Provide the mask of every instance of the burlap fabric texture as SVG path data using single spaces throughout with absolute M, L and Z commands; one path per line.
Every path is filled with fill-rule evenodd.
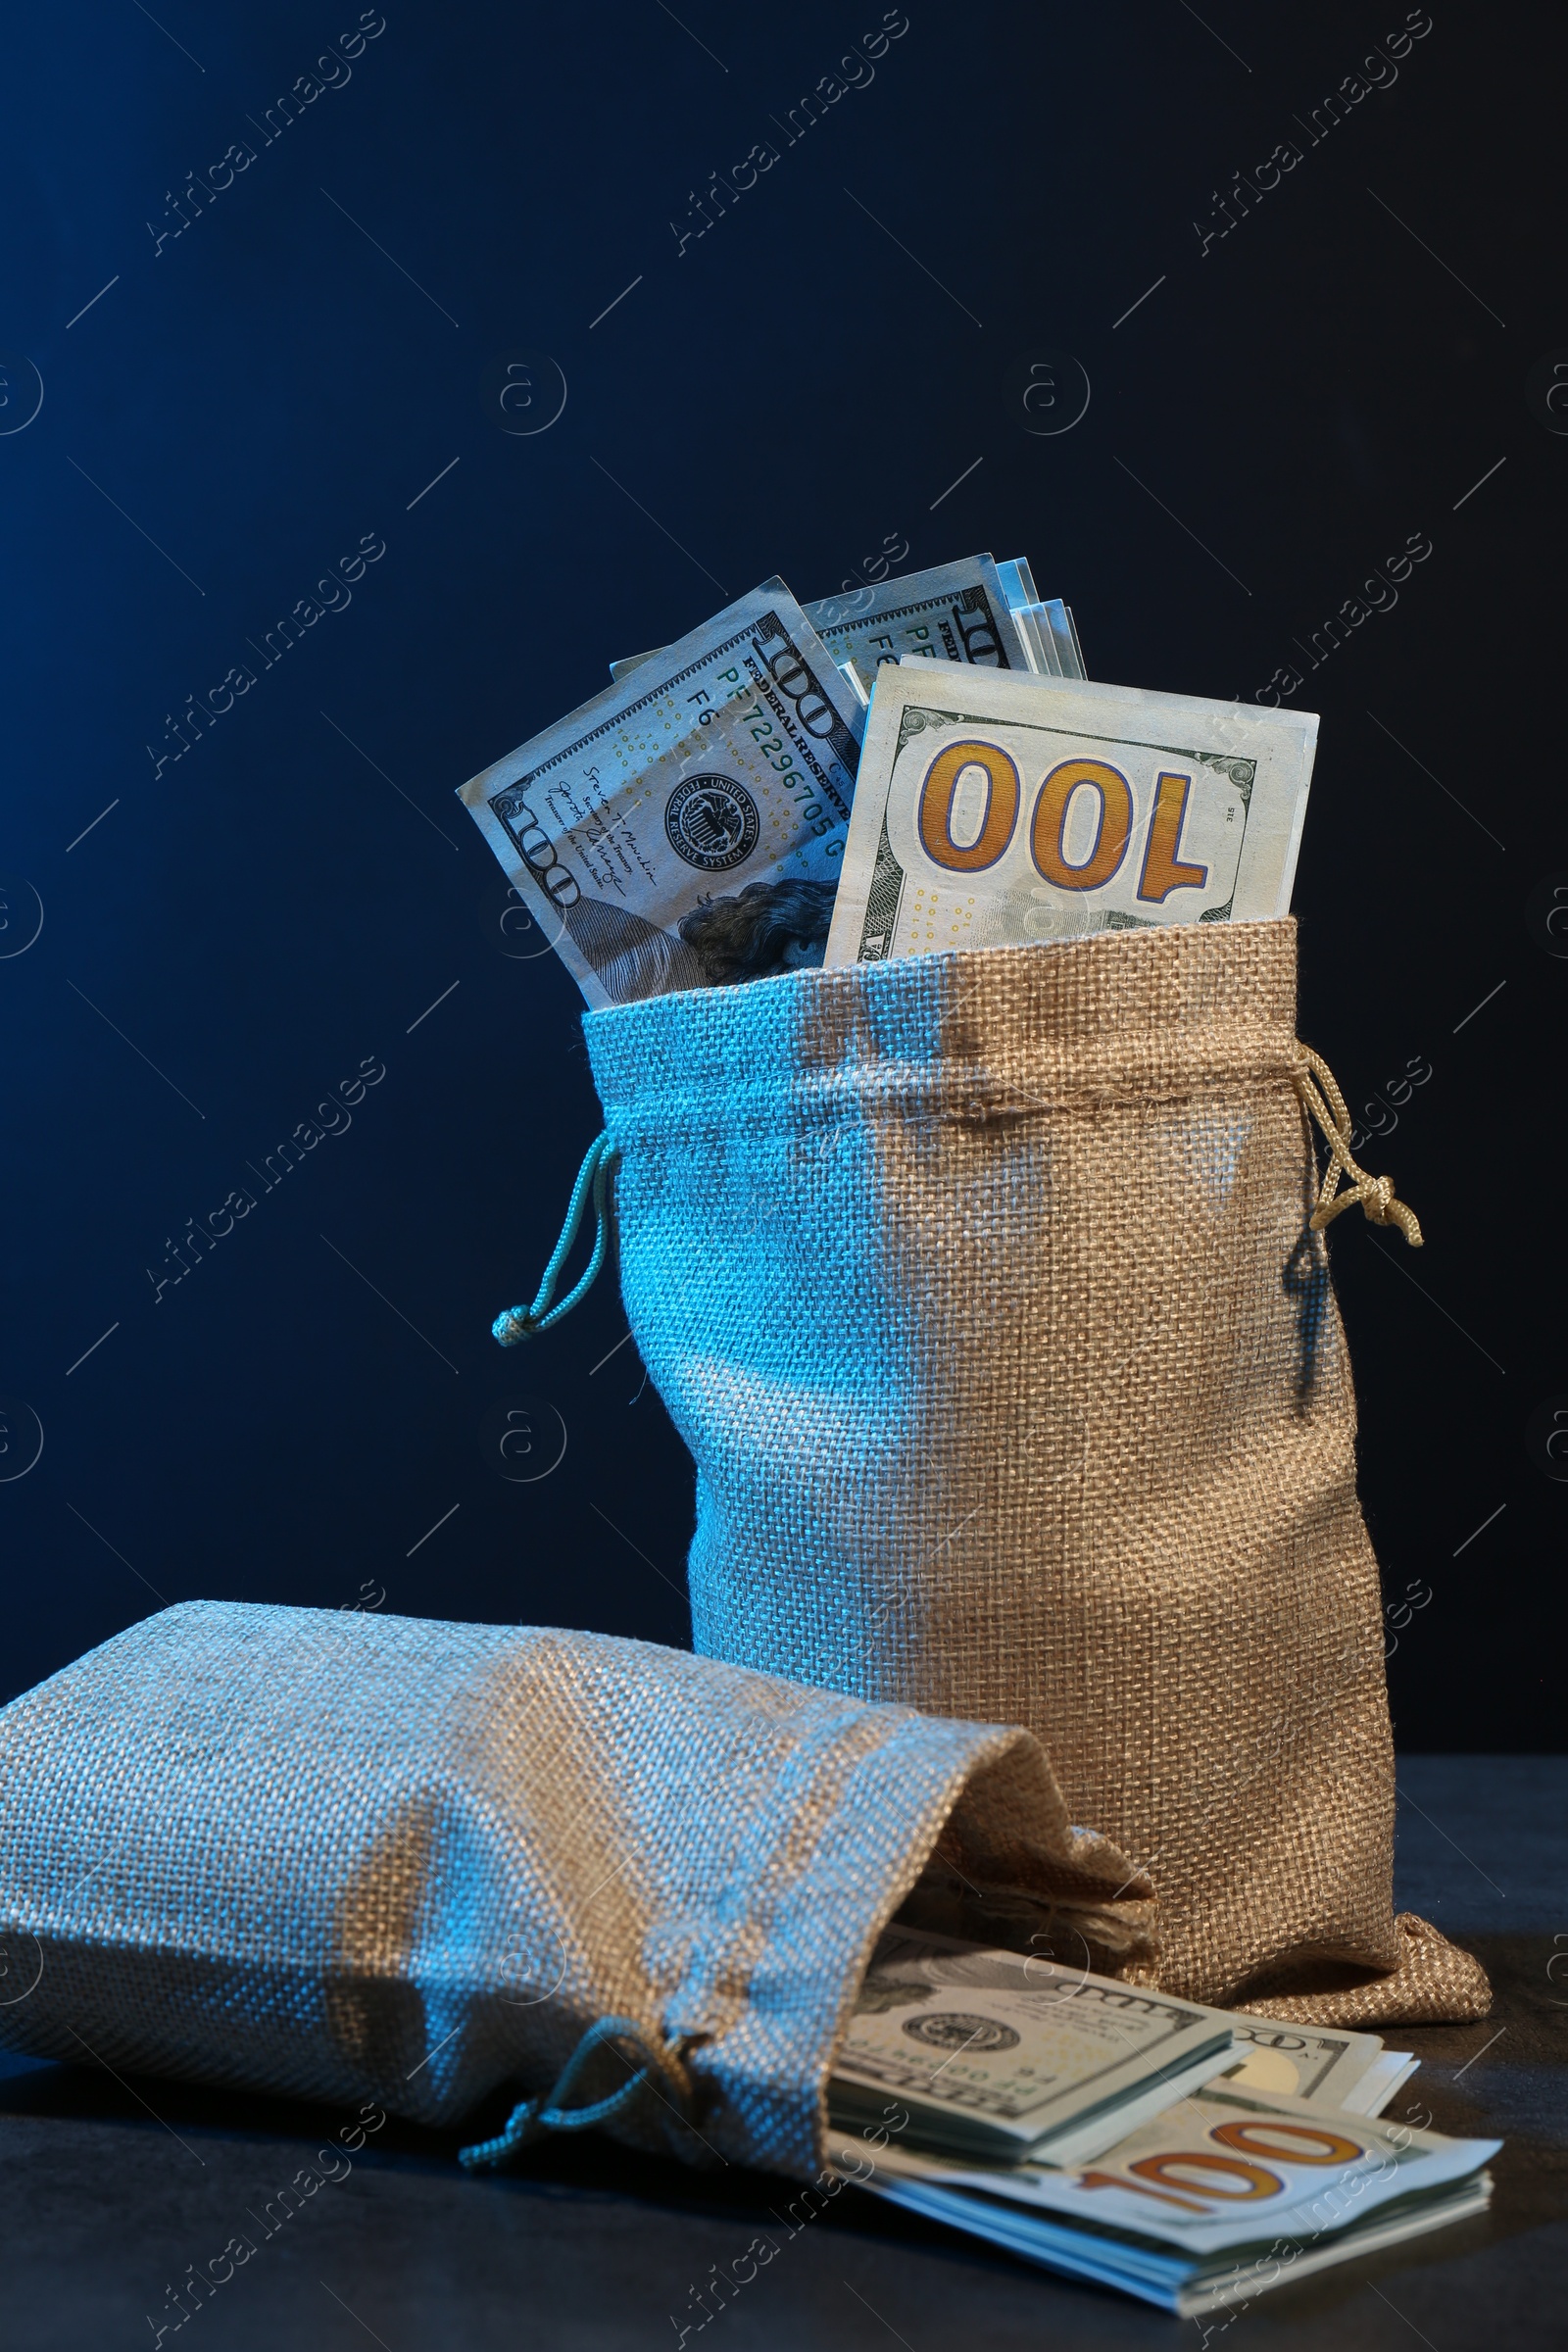
M 878 1932 L 903 1901 L 926 1924 L 1135 1969 L 1150 1953 L 1148 1886 L 1104 1839 L 1075 1831 L 1038 1744 L 1028 1733 L 920 1717 L 637 1642 L 582 1634 L 201 1601 L 172 1608 L 133 1627 L 0 1711 L 0 1922 L 7 1955 L 0 2044 L 39 2055 L 356 2103 L 441 2125 L 548 2091 L 599 2020 L 622 2019 L 657 2060 L 648 2093 L 610 2113 L 605 2127 L 638 2145 L 815 2176 L 825 2074 Z M 637 2055 L 615 2047 L 571 2104 L 621 2098 Z
M 1355 1496 L 1353 1391 L 1322 1236 L 1308 1229 L 1317 1181 L 1295 1034 L 1295 925 L 1285 922 L 1136 929 L 1064 944 L 937 954 L 647 1001 L 587 1016 L 584 1033 L 614 1149 L 623 1295 L 636 1344 L 698 1466 L 697 1521 L 689 1564 L 696 1645 L 709 1654 L 867 1696 L 1036 1730 L 1073 1811 L 1145 1861 L 1160 1900 L 1161 1983 L 1180 1993 L 1297 2019 L 1379 2024 L 1484 2015 L 1490 1996 L 1480 1966 L 1420 1922 L 1392 1914 L 1394 1786 L 1377 1570 Z

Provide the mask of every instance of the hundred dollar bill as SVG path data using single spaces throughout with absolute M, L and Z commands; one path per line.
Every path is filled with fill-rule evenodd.
M 883 1934 L 862 1987 L 856 2017 L 830 2087 L 830 2112 L 844 2122 L 875 2106 L 893 2087 L 921 2114 L 913 2135 L 936 2148 L 974 2147 L 976 2120 L 991 2139 L 1001 2076 L 1011 2074 L 1051 2096 L 1045 2123 L 1030 2123 L 1037 2147 L 1053 2165 L 1081 2159 L 1125 2134 L 1141 2112 L 1157 2113 L 1183 2088 L 1185 2068 L 1203 2082 L 1214 2080 L 1371 2115 L 1416 2064 L 1407 2053 L 1386 2053 L 1377 2034 L 1330 2027 L 1298 2026 L 1184 2001 L 1184 2018 L 1207 2020 L 1210 2031 L 1191 2057 L 1173 2056 L 1139 2006 L 1143 1989 L 1033 1955 L 981 1946 L 925 1930 L 893 1927 Z M 975 2039 L 960 2064 L 925 2054 L 938 2030 L 920 2020 L 968 2015 Z M 1088 2064 L 1097 2082 L 1095 2050 L 1102 2044 L 1120 2061 L 1138 2056 L 1140 2063 L 1103 2079 L 1109 2090 L 1083 2102 L 1076 2067 Z M 968 1996 L 991 1995 L 992 2026 L 983 2031 Z
M 1319 723 L 1315 714 L 1254 708 L 1078 680 L 1030 678 L 912 662 L 881 669 L 868 715 L 853 818 L 825 961 L 839 965 L 944 949 L 1068 939 L 1107 928 L 1268 918 L 1288 912 Z
M 871 2130 L 829 2129 L 827 2159 L 842 2176 L 874 2192 L 1067 2275 L 1097 2279 L 1182 2315 L 1248 2304 L 1259 2292 L 1331 2264 L 1437 2229 L 1486 2208 L 1493 2187 L 1485 2166 L 1502 2144 L 1494 2139 L 1453 2139 L 1430 2130 L 1381 2122 L 1220 2082 L 1180 2099 L 1083 2165 L 961 2167 L 906 2145 L 906 2109 L 891 2099 Z
M 989 554 L 983 554 L 821 599 L 806 609 L 837 662 L 852 661 L 869 685 L 884 664 L 913 660 L 1025 673 L 1054 670 L 1058 662 L 1054 638 L 1040 626 L 1042 605 L 1026 561 L 1018 558 L 999 566 Z
M 805 612 L 840 666 L 868 693 L 882 664 L 915 659 L 1051 675 L 1084 675 L 1072 615 L 1059 600 L 1041 600 L 1025 558 L 997 564 L 987 553 L 943 565 L 856 588 L 805 605 Z M 653 657 L 645 653 L 611 662 L 612 676 L 619 680 Z
M 1173 1996 L 1030 1957 L 974 1950 L 948 1939 L 894 1931 L 880 1944 L 833 2067 L 828 2102 L 834 2123 L 845 2129 L 877 2117 L 891 2093 L 908 2110 L 910 2141 L 952 2156 L 1056 2162 L 1056 2145 L 1070 2133 L 1076 2154 L 1087 2125 L 1102 2144 L 1122 2134 L 1130 2102 L 1153 2112 L 1179 2091 L 1224 2068 L 1236 2055 L 1230 2016 Z
M 821 962 L 850 811 L 863 710 L 783 581 L 772 578 L 463 786 L 460 794 L 517 892 L 594 1007 Z

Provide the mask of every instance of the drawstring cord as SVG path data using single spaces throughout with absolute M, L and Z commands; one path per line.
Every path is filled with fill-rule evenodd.
M 530 1307 L 515 1306 L 503 1311 L 492 1324 L 493 1337 L 506 1348 L 545 1331 L 572 1310 L 591 1288 L 603 1266 L 609 1243 L 608 1187 L 619 1152 L 606 1131 L 590 1146 L 575 1180 L 564 1227 Z M 561 1271 L 582 1224 L 591 1194 L 597 1228 L 593 1250 L 585 1271 L 569 1294 L 556 1305 L 551 1303 Z
M 1421 1228 L 1413 1211 L 1396 1198 L 1393 1180 L 1387 1176 L 1372 1178 L 1358 1165 L 1350 1151 L 1351 1122 L 1344 1098 L 1325 1060 L 1310 1049 L 1297 1045 L 1300 1058 L 1293 1067 L 1293 1078 L 1301 1103 L 1322 1132 L 1331 1156 L 1309 1223 L 1312 1230 L 1320 1232 L 1346 1209 L 1359 1202 L 1370 1222 L 1380 1225 L 1396 1225 L 1411 1248 L 1424 1246 Z M 1342 1176 L 1349 1189 L 1339 1191 Z
M 499 2135 L 459 2151 L 459 2162 L 469 2171 L 498 2170 L 533 2141 L 550 2132 L 568 2132 L 594 2128 L 627 2109 L 658 2078 L 682 2123 L 691 2124 L 692 2088 L 673 2052 L 663 2048 L 635 2021 L 611 2015 L 600 2020 L 584 2034 L 549 2094 L 519 2103 Z M 596 2051 L 612 2044 L 642 2063 L 617 2090 L 590 2104 L 572 2106 L 568 2103 Z
M 492 1326 L 494 1339 L 508 1348 L 546 1331 L 573 1309 L 591 1288 L 604 1264 L 610 1238 L 610 1181 L 620 1153 L 606 1130 L 589 1147 L 575 1180 L 563 1229 L 530 1306 L 505 1309 Z M 1350 1148 L 1351 1122 L 1345 1100 L 1325 1059 L 1300 1044 L 1291 1074 L 1302 1105 L 1321 1131 L 1329 1150 L 1329 1162 L 1309 1223 L 1319 1233 L 1346 1209 L 1359 1203 L 1372 1224 L 1396 1226 L 1411 1247 L 1424 1246 L 1416 1214 L 1396 1197 L 1392 1177 L 1371 1177 L 1357 1164 Z M 589 1263 L 571 1291 L 559 1303 L 552 1303 L 562 1268 L 579 1234 L 591 1199 L 597 1231 Z

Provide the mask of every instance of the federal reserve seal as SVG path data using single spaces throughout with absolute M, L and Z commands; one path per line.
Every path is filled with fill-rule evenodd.
M 671 846 L 687 863 L 705 871 L 722 871 L 738 866 L 751 853 L 759 839 L 760 821 L 757 806 L 746 788 L 735 779 L 716 774 L 699 774 L 684 779 L 671 794 L 665 808 L 665 830 Z
M 905 2021 L 903 2031 L 909 2036 L 936 2048 L 954 2050 L 964 2048 L 983 2053 L 1009 2049 L 1018 2046 L 1020 2036 L 1013 2029 L 992 2018 L 968 2013 L 949 2012 L 930 2014 Z

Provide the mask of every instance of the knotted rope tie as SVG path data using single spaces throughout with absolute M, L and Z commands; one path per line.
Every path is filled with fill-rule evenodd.
M 584 2034 L 549 2094 L 518 2104 L 500 2135 L 458 2151 L 460 2163 L 470 2172 L 499 2169 L 536 2139 L 551 2132 L 569 2132 L 593 2128 L 623 2112 L 645 2093 L 657 2088 L 683 2123 L 691 2124 L 692 2086 L 673 2051 L 661 2045 L 634 2020 L 612 2016 L 601 2019 Z M 582 2106 L 568 2103 L 597 2052 L 612 2044 L 642 2063 L 613 2093 Z
M 1349 1139 L 1352 1124 L 1344 1098 L 1325 1060 L 1299 1043 L 1292 1075 L 1302 1105 L 1316 1123 L 1328 1146 L 1330 1159 L 1309 1223 L 1312 1230 L 1321 1232 L 1346 1209 L 1359 1202 L 1371 1223 L 1397 1226 L 1409 1246 L 1423 1247 L 1423 1236 L 1415 1212 L 1396 1199 L 1391 1176 L 1371 1177 L 1359 1166 L 1351 1152 Z M 1342 1176 L 1347 1180 L 1348 1190 L 1340 1192 Z
M 619 1152 L 606 1131 L 589 1148 L 575 1181 L 563 1229 L 531 1306 L 505 1309 L 492 1324 L 493 1337 L 506 1348 L 544 1332 L 573 1309 L 592 1286 L 603 1265 L 610 1238 L 608 1187 Z M 576 1240 L 591 1196 L 597 1226 L 594 1248 L 587 1267 L 571 1292 L 556 1305 L 551 1303 L 563 1265 Z

